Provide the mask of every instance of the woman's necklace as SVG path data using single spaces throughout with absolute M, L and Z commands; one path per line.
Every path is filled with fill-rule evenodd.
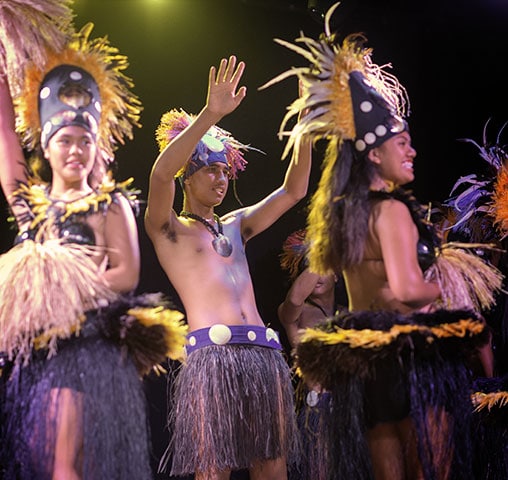
M 214 214 L 214 219 L 217 223 L 218 227 L 218 232 L 213 225 L 204 218 L 198 215 L 194 214 L 190 212 L 183 211 L 179 214 L 181 216 L 193 219 L 198 221 L 204 225 L 215 237 L 212 242 L 212 245 L 215 251 L 220 255 L 224 257 L 228 257 L 231 255 L 233 248 L 231 243 L 228 237 L 223 234 L 223 228 L 222 224 L 218 215 Z

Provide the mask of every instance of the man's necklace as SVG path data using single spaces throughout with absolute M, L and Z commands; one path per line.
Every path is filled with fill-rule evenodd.
M 223 234 L 223 228 L 222 223 L 218 215 L 214 214 L 214 219 L 217 223 L 218 227 L 218 231 L 213 225 L 204 218 L 198 215 L 185 211 L 181 211 L 180 216 L 193 219 L 198 221 L 204 225 L 212 234 L 214 238 L 212 242 L 212 245 L 215 251 L 220 255 L 224 257 L 228 257 L 231 255 L 233 248 L 231 243 L 228 237 Z

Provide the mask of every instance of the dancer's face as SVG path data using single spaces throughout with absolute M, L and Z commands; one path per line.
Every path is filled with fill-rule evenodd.
M 415 149 L 411 146 L 411 138 L 408 132 L 403 132 L 394 136 L 369 152 L 369 159 L 379 165 L 379 174 L 383 181 L 397 185 L 404 185 L 414 180 L 414 175 L 413 164 L 416 153 Z
M 220 162 L 217 162 L 201 168 L 185 180 L 187 187 L 187 193 L 192 195 L 202 203 L 206 205 L 215 206 L 221 204 L 227 192 L 230 172 L 228 165 Z
M 66 126 L 58 130 L 50 139 L 47 147 L 44 151 L 44 155 L 51 167 L 53 173 L 53 177 L 57 176 L 65 181 L 74 182 L 87 179 L 92 170 L 94 163 L 97 149 L 96 144 L 91 134 L 86 130 L 79 126 Z

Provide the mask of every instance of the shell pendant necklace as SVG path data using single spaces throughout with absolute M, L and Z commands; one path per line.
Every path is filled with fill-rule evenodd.
M 220 256 L 224 257 L 228 257 L 231 255 L 233 248 L 231 243 L 228 237 L 223 234 L 223 228 L 222 223 L 218 215 L 214 213 L 213 215 L 216 222 L 218 226 L 218 230 L 209 222 L 204 218 L 198 215 L 185 211 L 180 212 L 180 216 L 193 219 L 198 221 L 204 225 L 210 232 L 215 237 L 212 241 L 212 245 L 214 249 Z

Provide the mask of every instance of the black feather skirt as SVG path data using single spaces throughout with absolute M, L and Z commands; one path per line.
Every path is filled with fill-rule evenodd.
M 58 452 L 67 451 L 66 456 L 74 459 L 73 467 L 83 480 L 151 480 L 149 427 L 146 400 L 141 379 L 143 374 L 166 360 L 168 352 L 168 339 L 176 338 L 183 348 L 185 333 L 178 324 L 173 327 L 159 323 L 144 323 L 131 314 L 133 308 L 148 308 L 156 305 L 165 306 L 159 295 L 124 296 L 101 308 L 88 311 L 77 333 L 65 339 L 58 339 L 56 353 L 50 354 L 48 348 L 33 348 L 30 358 L 25 361 L 5 362 L 1 377 L 0 402 L 2 433 L 0 470 L 6 480 L 51 480 Z M 76 447 L 71 443 L 78 438 Z
M 412 419 L 417 437 L 418 454 L 426 480 L 439 478 L 436 469 L 436 454 L 431 439 L 436 422 L 446 417 L 446 433 L 440 444 L 441 455 L 446 456 L 451 473 L 448 478 L 472 479 L 472 380 L 468 361 L 477 348 L 488 341 L 488 333 L 484 321 L 469 311 L 451 311 L 442 310 L 432 313 L 416 313 L 406 316 L 386 311 L 364 311 L 341 314 L 315 328 L 306 330 L 295 352 L 296 371 L 308 382 L 319 384 L 331 394 L 331 409 L 325 434 L 327 438 L 330 479 L 366 480 L 374 478 L 365 432 L 379 422 L 395 422 L 408 418 Z M 445 428 L 442 423 L 441 435 Z

